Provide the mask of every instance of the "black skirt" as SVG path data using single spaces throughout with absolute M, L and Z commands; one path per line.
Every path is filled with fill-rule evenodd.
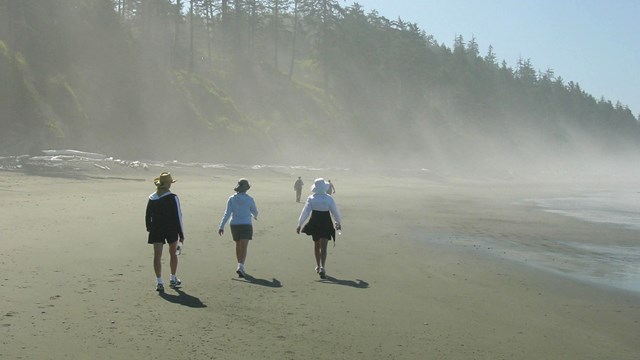
M 313 210 L 311 216 L 309 220 L 300 231 L 311 236 L 314 241 L 316 241 L 322 238 L 335 240 L 335 230 L 331 216 L 329 211 L 319 211 Z

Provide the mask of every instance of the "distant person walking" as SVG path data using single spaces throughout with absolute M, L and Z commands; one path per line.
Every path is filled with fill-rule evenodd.
M 296 192 L 296 202 L 300 202 L 302 190 L 304 183 L 301 178 L 302 177 L 298 177 L 294 184 L 294 189 Z
M 251 187 L 247 179 L 241 178 L 234 190 L 236 193 L 228 198 L 226 209 L 219 226 L 219 236 L 223 235 L 226 222 L 230 219 L 230 226 L 232 237 L 236 244 L 236 249 L 237 267 L 236 272 L 240 278 L 244 278 L 246 274 L 244 266 L 246 260 L 249 241 L 252 240 L 253 230 L 252 221 L 252 217 L 257 221 L 258 211 L 254 199 L 246 193 Z
M 329 178 L 328 183 L 329 187 L 327 192 L 330 196 L 331 195 L 335 194 L 335 188 L 333 184 Z
M 341 228 L 341 217 L 334 199 L 327 193 L 330 185 L 321 178 L 317 178 L 311 188 L 313 194 L 308 197 L 299 217 L 296 231 L 299 235 L 300 231 L 311 236 L 314 243 L 314 253 L 316 262 L 316 266 L 315 270 L 322 279 L 326 278 L 326 270 L 327 248 L 328 242 L 332 237 L 335 242 L 335 230 Z M 333 225 L 331 215 L 335 220 L 335 229 Z M 308 217 L 309 221 L 303 226 Z
M 178 257 L 176 251 L 178 242 L 184 242 L 184 236 L 181 207 L 178 196 L 170 191 L 171 184 L 175 182 L 169 172 L 162 172 L 158 178 L 154 179 L 154 183 L 156 187 L 156 191 L 150 195 L 147 203 L 145 219 L 148 236 L 148 243 L 153 245 L 154 252 L 153 263 L 155 274 L 157 279 L 156 290 L 160 292 L 164 292 L 164 285 L 162 277 L 162 265 L 161 260 L 165 242 L 169 244 L 170 264 L 170 287 L 174 288 L 181 285 L 181 280 L 177 278 L 176 274 L 178 265 Z

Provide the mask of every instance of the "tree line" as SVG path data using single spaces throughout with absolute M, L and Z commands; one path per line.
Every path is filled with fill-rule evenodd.
M 564 80 L 551 69 L 537 70 L 530 59 L 520 59 L 513 67 L 498 58 L 492 46 L 483 53 L 474 37 L 467 40 L 459 34 L 450 46 L 438 41 L 414 23 L 386 18 L 373 11 L 366 13 L 360 4 L 334 0 L 61 0 L 44 2 L 35 0 L 0 0 L 0 85 L 2 153 L 28 150 L 41 143 L 47 146 L 91 146 L 91 151 L 122 151 L 132 155 L 166 156 L 150 149 L 159 139 L 170 143 L 165 151 L 195 158 L 227 157 L 239 161 L 251 161 L 256 152 L 266 159 L 296 162 L 306 152 L 296 148 L 322 148 L 330 162 L 347 152 L 367 161 L 417 158 L 426 163 L 452 162 L 481 154 L 486 158 L 499 152 L 528 153 L 537 147 L 557 154 L 581 152 L 578 143 L 588 142 L 602 154 L 637 150 L 639 132 L 638 120 L 627 106 L 583 92 L 578 82 Z M 247 153 L 223 154 L 222 150 L 240 144 Z

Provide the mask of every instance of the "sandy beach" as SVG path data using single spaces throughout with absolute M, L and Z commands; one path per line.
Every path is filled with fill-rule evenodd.
M 590 223 L 542 211 L 523 199 L 573 193 L 590 184 L 538 184 L 507 182 L 472 182 L 413 175 L 357 174 L 348 171 L 207 169 L 172 167 L 107 172 L 97 169 L 86 177 L 55 177 L 0 171 L 1 300 L 0 323 L 0 359 L 567 359 L 637 359 L 640 352 L 640 294 L 575 279 L 508 256 L 507 251 L 484 242 L 529 244 L 553 252 L 558 243 L 595 243 L 620 246 L 637 246 L 638 232 L 621 227 Z M 162 170 L 169 170 L 178 181 L 171 189 L 181 197 L 186 240 L 178 271 L 183 287 L 157 294 L 152 266 L 152 247 L 146 243 L 144 212 L 148 195 L 154 191 L 152 180 Z M 311 239 L 294 232 L 302 204 L 296 202 L 292 184 L 299 175 L 305 182 L 304 197 L 315 177 L 331 178 L 336 187 L 335 197 L 343 216 L 343 234 L 329 247 L 328 280 L 320 280 L 315 273 Z M 260 212 L 246 263 L 248 281 L 236 278 L 234 245 L 228 232 L 220 238 L 216 231 L 228 197 L 239 177 L 247 177 Z M 168 279 L 168 255 L 164 255 L 163 276 Z

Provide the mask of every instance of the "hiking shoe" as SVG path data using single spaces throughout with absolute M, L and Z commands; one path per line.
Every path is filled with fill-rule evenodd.
M 162 283 L 158 283 L 156 286 L 156 291 L 160 292 L 164 292 L 164 285 Z
M 245 274 L 244 269 L 243 267 L 238 267 L 236 271 L 236 272 L 240 278 L 245 278 Z
M 320 278 L 325 279 L 326 279 L 326 272 L 324 268 L 322 267 L 321 266 L 318 273 L 320 277 Z
M 181 285 L 181 280 L 177 278 L 174 280 L 170 280 L 170 287 L 173 288 L 174 288 Z

